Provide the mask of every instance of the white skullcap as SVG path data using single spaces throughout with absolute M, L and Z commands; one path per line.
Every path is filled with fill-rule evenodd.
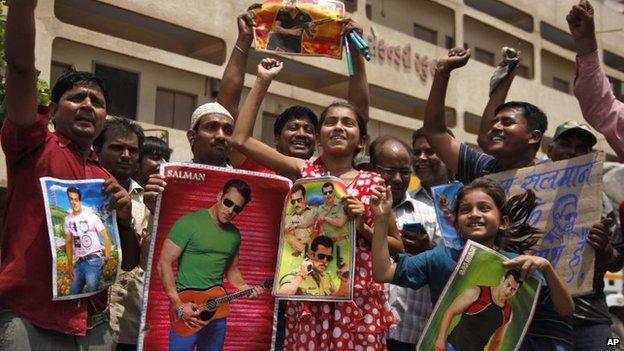
M 192 115 L 191 120 L 190 129 L 194 129 L 197 124 L 202 117 L 209 114 L 219 114 L 227 116 L 233 120 L 233 118 L 229 111 L 217 102 L 211 102 L 202 105 L 196 108 Z

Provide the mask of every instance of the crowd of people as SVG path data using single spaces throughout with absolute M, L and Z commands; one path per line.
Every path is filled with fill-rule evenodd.
M 437 301 L 459 258 L 460 250 L 444 246 L 434 210 L 431 188 L 457 180 L 465 184 L 456 201 L 454 224 L 462 240 L 471 240 L 498 251 L 511 259 L 504 264 L 519 271 L 502 279 L 516 289 L 521 280 L 538 270 L 546 281 L 521 350 L 604 350 L 611 322 L 603 291 L 603 273 L 623 268 L 624 250 L 617 230 L 618 214 L 608 200 L 603 200 L 603 216 L 590 230 L 587 241 L 596 252 L 593 293 L 573 298 L 547 259 L 529 254 L 538 234 L 527 225 L 511 231 L 515 222 L 523 222 L 536 204 L 530 192 L 508 199 L 499 184 L 479 178 L 489 174 L 578 157 L 593 152 L 598 139 L 587 123 L 604 136 L 619 158 L 624 161 L 624 104 L 615 98 L 598 59 L 593 10 L 587 0 L 581 0 L 566 17 L 578 53 L 574 90 L 583 115 L 557 126 L 545 160 L 537 158 L 549 120 L 539 107 L 525 101 L 505 101 L 515 76 L 513 60 L 503 60 L 500 65 L 508 74 L 499 75 L 484 109 L 478 141 L 481 152 L 460 141 L 447 127 L 444 116 L 445 95 L 453 72 L 469 63 L 471 51 L 456 47 L 438 60 L 422 127 L 414 132 L 411 142 L 385 134 L 368 143 L 369 93 L 364 60 L 360 55 L 353 55 L 354 75 L 349 78 L 347 100 L 329 104 L 319 116 L 305 106 L 291 106 L 280 113 L 274 124 L 275 145 L 268 145 L 252 137 L 258 111 L 271 83 L 284 67 L 281 61 L 267 57 L 257 64 L 257 78 L 239 111 L 239 106 L 254 24 L 248 12 L 237 17 L 238 37 L 227 63 L 216 100 L 199 106 L 192 114 L 187 135 L 193 163 L 277 174 L 292 179 L 333 175 L 349 186 L 343 214 L 355 220 L 356 234 L 353 301 L 343 302 L 280 301 L 277 311 L 275 350 L 413 350 Z M 103 81 L 91 73 L 68 70 L 54 84 L 50 109 L 37 107 L 36 89 L 34 0 L 12 0 L 9 5 L 6 27 L 6 116 L 0 137 L 8 169 L 8 202 L 1 241 L 0 288 L 0 350 L 133 350 L 139 334 L 140 302 L 157 197 L 167 188 L 166 180 L 157 173 L 159 164 L 169 161 L 172 151 L 162 139 L 145 136 L 141 126 L 122 116 L 107 116 L 109 97 Z M 124 271 L 113 288 L 90 297 L 61 301 L 52 301 L 51 257 L 40 178 L 45 176 L 73 180 L 103 178 L 111 209 L 116 209 Z M 179 300 L 171 266 L 191 238 L 186 230 L 179 230 L 166 241 L 167 253 L 158 265 L 168 297 L 181 320 L 190 325 L 203 325 L 192 303 Z M 251 196 L 244 184 L 227 184 L 218 197 L 233 193 L 201 215 L 228 235 L 229 221 L 245 207 Z M 490 339 L 440 336 L 435 344 L 435 350 L 460 350 L 467 347 L 498 349 L 502 341 L 498 332 Z M 220 349 L 221 344 L 211 343 L 211 335 L 226 332 L 217 325 L 209 336 L 191 338 L 170 332 L 171 350 Z M 236 268 L 230 265 L 226 276 L 238 290 L 250 289 Z M 364 31 L 358 23 L 346 18 L 342 34 Z M 473 304 L 481 294 L 478 286 L 461 297 Z M 203 279 L 203 267 L 187 266 L 183 269 Z M 367 153 L 371 163 L 354 166 L 356 156 Z M 419 177 L 420 188 L 408 193 L 411 176 Z M 419 232 L 402 229 L 406 223 L 422 223 Z M 312 243 L 312 251 L 329 248 L 320 239 Z M 301 250 L 296 231 L 288 244 Z M 508 326 L 511 311 L 502 320 L 495 330 Z M 490 300 L 499 296 L 500 287 L 492 287 Z M 464 316 L 463 328 L 470 328 L 471 319 Z M 264 289 L 256 287 L 251 297 L 260 295 Z M 510 218 L 511 213 L 526 214 Z

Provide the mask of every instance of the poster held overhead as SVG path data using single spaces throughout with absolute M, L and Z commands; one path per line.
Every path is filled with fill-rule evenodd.
M 265 0 L 261 8 L 252 11 L 256 25 L 254 29 L 254 41 L 256 50 L 284 54 L 314 56 L 323 56 L 341 59 L 342 51 L 342 40 L 341 33 L 343 25 L 340 21 L 344 18 L 345 9 L 342 1 L 330 0 Z

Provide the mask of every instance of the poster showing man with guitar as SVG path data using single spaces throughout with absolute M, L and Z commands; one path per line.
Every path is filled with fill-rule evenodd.
M 207 209 L 201 209 L 181 217 L 172 227 L 162 249 L 158 266 L 158 271 L 165 291 L 171 303 L 171 320 L 172 328 L 169 335 L 169 350 L 194 350 L 196 346 L 201 350 L 221 350 L 225 341 L 226 327 L 226 317 L 229 311 L 227 303 L 233 298 L 246 296 L 253 298 L 259 296 L 270 283 L 252 288 L 246 283 L 239 269 L 239 249 L 241 242 L 240 232 L 231 220 L 241 213 L 245 207 L 251 200 L 251 189 L 247 183 L 240 179 L 231 179 L 226 182 L 213 205 Z M 221 286 L 224 276 L 240 292 L 226 297 L 226 290 Z M 178 272 L 174 275 L 172 264 L 178 261 Z

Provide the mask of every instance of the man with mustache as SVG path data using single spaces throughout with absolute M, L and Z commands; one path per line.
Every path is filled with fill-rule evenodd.
M 37 107 L 35 56 L 35 0 L 12 0 L 9 4 L 6 26 L 5 56 L 7 61 L 6 84 L 6 116 L 1 133 L 1 144 L 6 157 L 8 178 L 8 203 L 1 246 L 0 283 L 0 336 L 3 350 L 110 350 L 115 344 L 114 336 L 107 322 L 107 291 L 91 297 L 52 302 L 52 262 L 39 177 L 46 176 L 70 180 L 105 178 L 104 191 L 111 196 L 110 208 L 116 209 L 123 257 L 122 268 L 129 271 L 136 266 L 139 256 L 139 244 L 135 233 L 131 226 L 131 201 L 126 190 L 101 166 L 91 145 L 102 129 L 109 100 L 102 81 L 90 73 L 69 70 L 62 75 L 53 87 L 49 112 Z M 48 131 L 50 117 L 54 120 L 55 132 Z
M 200 319 L 200 312 L 195 302 L 182 302 L 178 294 L 181 290 L 205 290 L 217 285 L 221 285 L 224 277 L 238 290 L 244 290 L 249 288 L 242 276 L 238 266 L 239 252 L 241 241 L 240 232 L 231 221 L 242 212 L 244 208 L 251 200 L 251 190 L 247 183 L 239 179 L 229 179 L 217 196 L 216 201 L 211 207 L 187 214 L 178 219 L 171 229 L 163 245 L 157 268 L 164 290 L 179 318 L 192 327 L 203 327 L 199 332 L 189 336 L 179 336 L 172 328 L 169 335 L 169 350 L 194 350 L 196 346 L 201 350 L 221 350 L 224 342 L 226 327 L 226 319 L 217 319 L 208 323 Z M 256 297 L 265 290 L 261 287 L 256 287 L 251 297 Z M 174 262 L 178 262 L 178 272 L 174 273 L 172 266 Z
M 290 202 L 294 210 L 292 213 L 285 217 L 284 232 L 284 237 L 286 241 L 290 246 L 293 252 L 292 256 L 299 257 L 304 250 L 306 245 L 310 244 L 313 226 L 317 217 L 317 210 L 308 207 L 306 196 L 306 190 L 302 184 L 295 184 L 291 191 Z
M 302 262 L 299 268 L 281 278 L 279 288 L 277 293 L 283 295 L 329 296 L 336 296 L 345 297 L 347 293 L 349 277 L 348 272 L 343 268 L 338 269 L 338 276 L 340 281 L 340 285 L 336 286 L 333 281 L 333 277 L 327 271 L 328 266 L 333 258 L 332 254 L 334 245 L 332 239 L 322 235 L 317 237 L 312 241 L 308 255 Z
M 151 214 L 143 202 L 144 189 L 132 178 L 137 172 L 139 168 L 140 151 L 143 147 L 144 139 L 144 134 L 141 126 L 127 118 L 109 116 L 104 124 L 104 128 L 94 143 L 94 147 L 104 168 L 111 173 L 130 195 L 132 202 L 132 222 L 136 235 L 140 238 L 141 246 L 146 250 L 149 239 L 147 229 Z M 112 286 L 110 295 L 111 327 L 118 335 L 117 351 L 135 349 L 138 336 L 140 312 L 141 314 L 140 297 L 143 291 L 143 284 L 144 266 L 138 266 L 130 272 L 121 272 L 118 282 Z M 147 262 L 144 253 L 141 258 L 141 263 Z

